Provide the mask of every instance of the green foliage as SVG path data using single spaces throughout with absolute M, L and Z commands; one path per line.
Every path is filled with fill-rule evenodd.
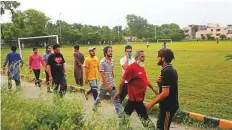
M 19 7 L 20 5 L 20 3 L 16 1 L 1 1 L 0 5 L 1 3 L 1 15 L 5 14 L 5 13 L 7 10 L 11 12 L 12 16 L 15 12 L 15 9 Z
M 221 34 L 220 36 L 221 40 L 222 40 L 226 39 L 226 35 L 225 34 Z
M 145 18 L 131 14 L 130 14 L 126 16 L 127 24 L 130 29 L 132 33 L 132 35 L 133 35 L 141 39 L 142 38 L 145 36 L 144 33 L 147 28 L 148 24 L 147 20 Z
M 204 40 L 206 39 L 205 35 L 201 35 L 201 39 Z
M 83 128 L 86 120 L 84 116 L 84 108 L 83 103 L 78 96 L 74 96 L 71 98 L 61 98 L 54 95 L 50 96 L 45 99 L 42 98 L 38 99 L 26 99 L 20 96 L 21 92 L 14 92 L 8 93 L 4 91 L 2 93 L 2 128 L 6 130 L 9 129 L 79 129 Z
M 212 40 L 213 39 L 212 34 L 208 33 L 207 35 L 206 33 L 206 36 L 208 40 Z

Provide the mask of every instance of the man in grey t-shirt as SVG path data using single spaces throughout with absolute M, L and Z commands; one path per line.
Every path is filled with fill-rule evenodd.
M 105 99 L 103 98 L 105 97 L 107 92 L 109 93 L 113 102 L 116 111 L 119 116 L 123 113 L 123 109 L 121 105 L 119 100 L 115 100 L 114 97 L 116 93 L 116 87 L 114 79 L 114 60 L 112 58 L 112 47 L 110 46 L 106 46 L 103 51 L 104 53 L 104 57 L 100 62 L 99 70 L 101 74 L 102 80 L 100 84 L 100 92 L 95 102 L 93 107 L 93 111 L 95 111 L 97 110 L 97 106 L 100 102 L 101 99 Z

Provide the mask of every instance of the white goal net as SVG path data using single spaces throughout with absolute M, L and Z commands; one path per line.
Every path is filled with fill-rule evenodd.
M 157 39 L 157 43 L 162 42 L 171 42 L 172 44 L 172 39 Z
M 56 40 L 56 43 L 59 44 L 58 35 L 49 35 L 47 36 L 42 36 L 32 37 L 28 37 L 18 38 L 18 44 L 21 58 L 23 58 L 22 55 L 22 48 L 24 48 L 24 44 L 20 42 L 23 40 L 36 39 L 48 38 L 53 37 L 54 38 L 55 36 Z

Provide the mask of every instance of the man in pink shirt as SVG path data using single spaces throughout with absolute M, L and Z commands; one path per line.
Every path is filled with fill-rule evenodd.
M 29 57 L 29 64 L 30 70 L 33 70 L 35 77 L 35 85 L 39 87 L 41 86 L 41 80 L 39 79 L 40 75 L 40 65 L 42 64 L 44 67 L 46 71 L 46 65 L 44 61 L 43 61 L 41 56 L 38 54 L 38 50 L 37 48 L 33 48 L 33 55 Z

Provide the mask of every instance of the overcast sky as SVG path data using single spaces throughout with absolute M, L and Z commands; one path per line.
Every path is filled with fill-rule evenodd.
M 107 25 L 111 27 L 118 25 L 126 26 L 126 21 L 125 16 L 128 14 L 133 14 L 141 16 L 147 19 L 149 23 L 159 25 L 167 23 L 176 23 L 183 27 L 190 24 L 198 24 L 217 23 L 223 25 L 232 24 L 232 0 L 64 0 L 60 1 L 56 0 L 20 0 L 21 6 L 18 8 L 21 10 L 26 10 L 31 8 L 39 10 L 45 13 L 53 22 L 59 19 L 59 14 L 62 13 L 60 16 L 62 21 L 63 20 L 69 23 L 77 22 L 78 23 L 96 25 Z M 6 15 L 1 18 L 1 22 L 5 22 L 9 21 L 9 16 Z

